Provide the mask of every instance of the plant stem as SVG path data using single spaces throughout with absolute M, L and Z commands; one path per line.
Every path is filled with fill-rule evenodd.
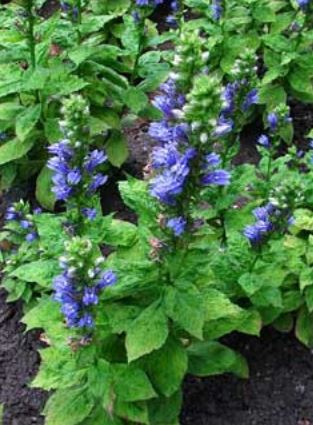
M 145 29 L 145 19 L 147 18 L 143 18 L 138 25 L 139 25 L 138 32 L 139 30 L 139 34 L 138 49 L 136 55 L 134 64 L 131 76 L 130 78 L 131 84 L 134 84 L 136 77 L 137 72 L 137 68 L 143 49 L 144 45 Z
M 27 11 L 28 27 L 28 31 L 27 33 L 29 49 L 30 53 L 30 57 L 32 69 L 35 69 L 36 65 L 36 50 L 35 52 L 36 45 L 34 33 L 34 24 L 35 18 L 33 14 L 32 9 L 33 3 L 32 5 L 32 0 L 28 0 L 27 3 L 26 7 Z

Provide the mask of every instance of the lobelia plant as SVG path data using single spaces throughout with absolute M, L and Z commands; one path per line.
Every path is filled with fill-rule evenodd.
M 150 176 L 147 182 L 133 179 L 120 183 L 120 190 L 125 203 L 136 211 L 139 225 L 99 217 L 97 236 L 93 237 L 92 220 L 85 227 L 82 219 L 82 199 L 87 202 L 91 176 L 81 176 L 80 187 L 84 195 L 75 186 L 67 198 L 68 188 L 74 186 L 67 157 L 68 153 L 60 143 L 49 150 L 58 155 L 48 163 L 55 173 L 56 193 L 66 194 L 68 213 L 76 236 L 65 244 L 65 254 L 60 259 L 61 271 L 54 280 L 54 301 L 45 297 L 23 319 L 29 328 L 43 327 L 50 348 L 43 350 L 41 370 L 32 385 L 56 390 L 45 407 L 46 424 L 89 424 L 116 423 L 177 424 L 181 404 L 181 383 L 187 371 L 198 376 L 211 375 L 227 371 L 243 376 L 247 376 L 247 365 L 240 355 L 218 341 L 220 337 L 235 329 L 254 334 L 259 333 L 260 321 L 255 308 L 245 309 L 232 302 L 222 288 L 212 282 L 208 270 L 208 255 L 210 251 L 210 240 L 220 246 L 220 231 L 201 217 L 201 203 L 210 198 L 211 203 L 220 196 L 219 187 L 230 184 L 230 173 L 219 167 L 220 157 L 212 151 L 215 131 L 219 124 L 221 90 L 216 87 L 216 79 L 207 76 L 201 100 L 207 99 L 207 110 L 212 117 L 217 113 L 208 140 L 202 140 L 203 120 L 202 109 L 196 117 L 196 89 L 207 59 L 203 42 L 195 33 L 193 37 L 182 36 L 180 54 L 182 59 L 168 81 L 161 86 L 162 94 L 155 97 L 154 103 L 163 115 L 162 121 L 152 124 L 150 132 L 156 132 L 160 145 L 153 150 L 146 172 Z M 201 66 L 184 73 L 184 50 L 187 44 L 186 52 L 195 46 L 193 60 Z M 74 150 L 85 126 L 76 125 L 77 132 L 70 130 L 70 147 Z M 102 243 L 110 244 L 114 251 L 104 260 L 99 249 Z M 80 164 L 86 167 L 84 152 L 79 144 Z M 70 107 L 65 127 L 72 128 L 68 124 L 75 115 Z M 77 102 L 66 101 L 65 105 L 77 106 Z M 201 123 L 192 128 L 194 122 Z M 101 231 L 100 222 L 105 224 Z
M 3 13 L 0 23 L 3 29 L 0 40 L 0 72 L 3 77 L 0 87 L 0 126 L 1 136 L 0 157 L 1 189 L 6 190 L 16 181 L 20 182 L 38 173 L 36 197 L 43 207 L 52 210 L 55 200 L 50 194 L 51 174 L 45 165 L 47 159 L 46 146 L 55 142 L 61 137 L 58 123 L 60 119 L 61 98 L 77 91 L 81 91 L 91 105 L 89 127 L 99 146 L 106 146 L 109 161 L 119 168 L 128 156 L 125 128 L 139 117 L 155 116 L 156 110 L 149 106 L 146 93 L 158 86 L 168 73 L 168 64 L 160 63 L 162 56 L 155 50 L 151 56 L 148 51 L 151 47 L 146 41 L 140 48 L 131 40 L 138 39 L 139 30 L 130 13 L 125 18 L 125 24 L 117 24 L 119 17 L 125 12 L 124 8 L 109 8 L 106 13 L 102 12 L 93 17 L 93 9 L 79 2 L 62 4 L 62 11 L 45 20 L 39 14 L 39 4 L 32 0 L 18 3 L 1 6 Z M 108 31 L 109 25 L 116 30 L 116 37 Z M 157 38 L 157 30 L 149 23 L 153 35 Z M 149 76 L 151 68 L 155 70 L 153 76 Z M 155 40 L 154 47 L 160 42 Z
M 215 70 L 228 79 L 234 62 L 243 50 L 248 49 L 258 55 L 257 70 L 260 81 L 258 85 L 259 91 L 259 98 L 258 102 L 265 110 L 265 116 L 280 104 L 285 102 L 288 96 L 292 95 L 296 99 L 306 103 L 312 101 L 312 83 L 309 76 L 312 72 L 312 55 L 310 51 L 310 38 L 312 18 L 312 2 L 292 1 L 287 0 L 277 3 L 265 0 L 259 1 L 243 1 L 240 5 L 235 0 L 211 1 L 211 7 L 207 7 L 207 2 L 200 0 L 187 0 L 183 3 L 195 12 L 195 18 L 187 23 L 190 27 L 199 29 L 205 32 L 208 36 L 210 51 L 210 70 Z M 293 136 L 292 124 L 284 134 L 284 142 L 291 143 Z

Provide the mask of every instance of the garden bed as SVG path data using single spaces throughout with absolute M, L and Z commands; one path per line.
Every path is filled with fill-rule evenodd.
M 228 375 L 205 379 L 187 377 L 184 387 L 184 403 L 181 418 L 181 425 L 311 425 L 313 421 L 313 353 L 298 342 L 292 334 L 282 334 L 270 329 L 265 329 L 262 333 L 261 338 L 233 335 L 227 341 L 230 346 L 237 349 L 247 358 L 250 368 L 250 379 L 244 380 Z M 5 404 L 3 425 L 42 425 L 45 419 L 39 415 L 49 394 L 37 389 L 30 389 L 28 385 L 37 373 L 39 365 L 38 348 L 43 347 L 39 331 L 24 333 L 24 326 L 19 321 L 22 315 L 21 303 L 6 304 L 4 291 L 0 293 L 0 402 Z
M 297 341 L 292 332 L 286 335 L 266 327 L 259 338 L 236 334 L 226 338 L 227 344 L 240 352 L 247 358 L 250 369 L 250 377 L 246 380 L 227 375 L 204 379 L 187 377 L 184 386 L 184 402 L 181 418 L 181 425 L 313 425 L 313 353 Z M 22 306 L 21 302 L 7 304 L 5 290 L 0 291 L 0 404 L 4 404 L 3 425 L 40 425 L 44 423 L 44 419 L 40 414 L 48 397 L 45 391 L 28 387 L 37 372 L 40 362 L 38 350 L 45 345 L 40 340 L 41 331 L 32 331 L 24 333 L 25 326 L 19 322 L 22 316 Z M 136 222 L 136 217 L 121 201 L 117 188 L 117 181 L 125 178 L 125 173 L 140 177 L 154 143 L 147 135 L 147 123 L 140 121 L 127 133 L 130 152 L 130 157 L 123 171 L 116 174 L 114 179 L 102 189 L 102 205 L 105 215 L 114 211 L 120 219 Z M 313 108 L 295 104 L 292 111 L 295 128 L 295 141 L 300 148 L 307 146 L 303 137 L 313 125 Z M 259 158 L 254 144 L 258 136 L 259 126 L 255 123 L 246 128 L 243 135 L 241 150 L 235 161 L 239 163 L 249 162 L 256 163 Z M 9 203 L 21 197 L 33 197 L 32 185 L 8 193 L 2 201 L 1 209 L 2 214 Z
M 313 134 L 312 35 L 313 1 L 295 0 L 285 2 L 212 0 L 192 0 L 134 0 L 75 2 L 26 0 L 5 6 L 0 21 L 0 69 L 4 82 L 0 82 L 0 181 L 2 189 L 0 207 L 2 281 L 4 289 L 0 289 L 0 425 L 127 425 L 313 425 L 313 349 L 313 257 Z

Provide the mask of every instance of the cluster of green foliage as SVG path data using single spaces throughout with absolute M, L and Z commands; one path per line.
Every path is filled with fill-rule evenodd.
M 52 172 L 45 166 L 48 155 L 45 147 L 63 138 L 64 97 L 71 95 L 71 111 L 75 132 L 70 138 L 82 134 L 83 149 L 105 147 L 111 163 L 120 167 L 128 154 L 123 129 L 141 116 L 165 125 L 188 125 L 189 133 L 175 159 L 188 147 L 198 152 L 191 162 L 188 182 L 172 204 L 163 203 L 153 195 L 151 188 L 159 170 L 147 168 L 147 178 L 142 180 L 130 176 L 118 185 L 124 204 L 137 214 L 136 224 L 102 213 L 98 194 L 92 200 L 97 215 L 91 221 L 82 216 L 80 207 L 89 205 L 86 194 L 80 194 L 79 201 L 74 197 L 62 213 L 33 213 L 27 203 L 21 201 L 16 207 L 37 237 L 34 241 L 25 240 L 26 229 L 12 219 L 5 224 L 0 237 L 13 249 L 3 253 L 4 269 L 3 285 L 9 293 L 8 301 L 24 299 L 26 330 L 41 328 L 48 347 L 41 350 L 42 366 L 31 386 L 54 391 L 45 407 L 46 425 L 121 425 L 125 424 L 178 425 L 182 399 L 182 382 L 187 373 L 200 377 L 228 373 L 247 378 L 249 372 L 246 360 L 219 339 L 235 331 L 258 336 L 264 325 L 271 325 L 284 332 L 294 329 L 299 340 L 309 347 L 313 347 L 313 163 L 309 143 L 313 133 L 308 134 L 308 151 L 301 153 L 293 143 L 293 126 L 289 116 L 289 101 L 312 102 L 312 6 L 309 1 L 304 11 L 294 1 L 226 0 L 186 0 L 178 2 L 176 29 L 160 35 L 149 18 L 152 8 L 143 6 L 139 22 L 131 14 L 137 6 L 126 0 L 100 2 L 94 0 L 87 4 L 73 3 L 79 15 L 59 13 L 44 21 L 31 9 L 26 26 L 31 37 L 12 27 L 12 20 L 23 5 L 5 6 L 0 22 L 0 72 L 4 77 L 0 84 L 0 129 L 11 137 L 0 146 L 2 188 L 8 188 L 15 180 L 37 173 L 37 199 L 47 209 L 53 209 L 54 199 L 50 190 Z M 64 271 L 63 263 L 78 264 L 79 273 L 88 278 L 89 265 L 101 256 L 103 252 L 109 252 L 100 268 L 114 271 L 117 282 L 105 288 L 91 309 L 95 321 L 92 330 L 67 326 L 59 304 L 53 297 L 53 283 Z M 241 135 L 246 126 L 262 116 L 268 143 L 258 145 L 259 164 L 233 164 L 239 150 Z M 172 109 L 168 120 L 149 100 L 148 95 L 166 79 L 169 71 L 179 93 L 183 95 L 185 104 L 180 110 Z M 219 154 L 223 173 L 232 176 L 228 185 L 199 185 L 203 173 L 202 158 L 213 152 Z M 231 132 L 216 133 L 223 104 L 225 89 L 238 81 L 243 93 L 233 108 Z M 255 223 L 255 209 L 270 204 L 274 207 L 273 225 L 257 239 L 247 238 L 244 228 Z M 187 219 L 183 234 L 173 234 L 167 224 L 174 215 Z M 89 106 L 86 122 L 81 121 L 75 110 L 75 100 L 84 99 Z M 252 89 L 259 93 L 248 109 L 242 106 Z M 159 44 L 170 39 L 175 47 L 169 51 L 158 51 Z M 222 8 L 221 18 L 213 20 L 212 3 Z M 272 125 L 269 114 L 274 114 L 278 121 Z
M 46 20 L 39 13 L 42 2 L 25 0 L 0 7 L 0 131 L 1 135 L 0 164 L 1 190 L 9 189 L 12 185 L 37 175 L 37 199 L 45 208 L 53 209 L 54 199 L 48 196 L 50 184 L 50 174 L 45 165 L 47 157 L 46 146 L 62 138 L 59 126 L 62 97 L 80 91 L 91 104 L 90 129 L 98 144 L 106 147 L 110 162 L 115 166 L 121 166 L 128 156 L 128 151 L 124 131 L 137 117 L 154 118 L 158 112 L 148 101 L 148 94 L 159 86 L 168 73 L 168 64 L 161 61 L 166 52 L 157 51 L 157 45 L 167 39 L 167 35 L 159 36 L 156 25 L 145 16 L 138 27 L 129 12 L 131 1 L 103 2 L 94 1 L 85 6 L 80 3 L 76 6 L 78 16 L 58 11 Z

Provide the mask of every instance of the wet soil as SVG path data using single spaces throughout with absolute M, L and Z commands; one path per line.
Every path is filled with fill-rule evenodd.
M 22 307 L 21 303 L 12 303 L 8 304 L 5 302 L 6 296 L 5 291 L 1 289 L 0 294 L 0 405 L 4 403 L 4 412 L 3 421 L 0 420 L 1 425 L 42 425 L 44 421 L 40 414 L 42 410 L 47 396 L 44 391 L 37 389 L 30 389 L 28 385 L 37 372 L 39 365 L 39 355 L 37 350 L 43 346 L 39 339 L 39 331 L 24 333 L 25 327 L 20 321 L 22 314 Z
M 250 379 L 244 380 L 228 375 L 201 379 L 189 377 L 185 382 L 184 393 L 184 404 L 181 419 L 181 425 L 313 425 L 313 352 L 298 342 L 292 334 L 282 334 L 272 329 L 268 328 L 262 331 L 261 338 L 239 335 L 233 335 L 227 339 L 228 344 L 242 353 L 248 361 L 250 369 Z

